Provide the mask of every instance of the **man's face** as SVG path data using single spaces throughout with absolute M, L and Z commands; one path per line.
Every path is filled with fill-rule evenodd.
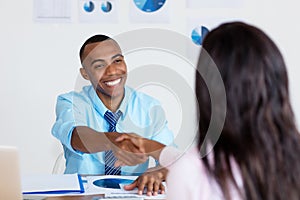
M 127 69 L 125 61 L 120 48 L 116 42 L 110 39 L 101 42 L 89 44 L 85 46 L 83 57 L 84 58 L 83 63 L 82 74 L 84 78 L 90 80 L 93 86 L 96 90 L 98 95 L 105 98 L 109 97 L 110 98 L 123 97 L 124 91 L 124 86 L 126 81 L 127 75 Z

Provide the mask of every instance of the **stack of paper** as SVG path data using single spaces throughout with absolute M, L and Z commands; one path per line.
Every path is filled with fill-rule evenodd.
M 46 174 L 48 175 L 36 175 L 26 176 L 22 177 L 22 190 L 23 194 L 55 194 L 76 193 L 83 193 L 84 189 L 82 181 L 81 176 L 77 174 L 54 174 L 56 175 L 50 174 Z

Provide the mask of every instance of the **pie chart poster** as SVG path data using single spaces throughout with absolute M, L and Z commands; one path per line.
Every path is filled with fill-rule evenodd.
M 169 23 L 170 19 L 169 4 L 172 3 L 171 0 L 130 0 L 129 13 L 130 22 L 135 23 Z
M 117 23 L 118 21 L 118 15 L 117 4 L 116 0 L 102 1 L 104 0 L 89 0 L 91 1 L 84 0 L 80 0 L 78 6 L 78 13 L 79 21 L 82 22 L 92 22 L 113 23 Z

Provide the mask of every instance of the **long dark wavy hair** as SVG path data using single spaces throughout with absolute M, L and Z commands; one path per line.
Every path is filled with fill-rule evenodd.
M 295 123 L 294 116 L 290 103 L 287 70 L 282 56 L 277 46 L 263 31 L 251 25 L 241 22 L 230 22 L 219 26 L 206 35 L 202 45 L 203 49 L 200 54 L 198 62 L 198 71 L 206 62 L 201 55 L 206 51 L 211 57 L 220 72 L 225 87 L 226 97 L 226 112 L 224 125 L 219 138 L 213 148 L 213 163 L 204 156 L 203 161 L 208 171 L 217 182 L 222 190 L 225 199 L 230 199 L 229 185 L 235 186 L 245 200 L 300 200 L 300 137 Z M 200 114 L 199 123 L 199 134 L 198 147 L 200 151 L 207 134 L 212 112 L 212 105 L 209 92 L 203 77 L 197 72 L 196 79 L 196 92 Z M 243 183 L 243 188 L 238 188 L 231 166 L 233 160 L 237 163 Z M 213 111 L 218 112 L 219 108 Z M 215 84 L 215 88 L 220 87 Z

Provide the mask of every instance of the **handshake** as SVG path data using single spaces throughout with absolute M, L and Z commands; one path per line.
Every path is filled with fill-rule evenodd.
M 117 160 L 114 165 L 116 167 L 128 165 L 126 166 L 133 166 L 142 163 L 146 162 L 146 161 L 150 155 L 152 157 L 158 161 L 161 150 L 166 146 L 156 141 L 147 139 L 133 133 L 123 133 L 111 132 L 106 135 L 110 142 L 108 142 L 108 148 L 112 150 Z
M 103 151 L 112 150 L 117 160 L 114 164 L 115 167 L 124 166 L 132 166 L 146 162 L 149 156 L 153 157 L 154 159 L 158 160 L 161 152 L 165 145 L 155 141 L 140 137 L 139 135 L 132 133 L 104 132 L 98 132 L 88 127 L 83 126 L 79 126 L 74 129 L 71 142 L 74 149 L 87 153 L 94 153 Z M 138 188 L 138 194 L 143 194 L 144 189 L 147 188 L 147 196 L 155 195 L 165 192 L 165 186 L 161 183 L 166 180 L 166 176 L 168 171 L 165 167 L 157 166 L 147 170 L 135 180 L 132 184 L 124 186 L 124 190 L 133 190 L 134 188 Z

